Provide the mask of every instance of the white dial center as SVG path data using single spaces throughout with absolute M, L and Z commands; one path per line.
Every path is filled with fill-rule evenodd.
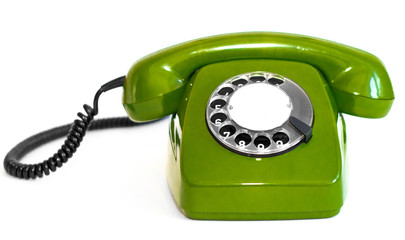
M 264 83 L 254 83 L 243 87 L 234 92 L 229 101 L 228 110 L 230 117 L 238 124 L 242 127 L 253 130 L 260 131 L 269 130 L 281 126 L 290 116 L 292 109 L 291 100 L 287 94 L 276 86 Z

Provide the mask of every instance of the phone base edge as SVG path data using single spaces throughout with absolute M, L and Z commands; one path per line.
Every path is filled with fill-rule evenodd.
M 339 213 L 341 208 L 336 209 L 328 211 L 304 212 L 290 212 L 268 213 L 218 213 L 196 212 L 186 211 L 183 209 L 181 209 L 182 213 L 188 218 L 196 220 L 288 220 L 309 219 L 313 219 L 330 218 L 335 216 Z

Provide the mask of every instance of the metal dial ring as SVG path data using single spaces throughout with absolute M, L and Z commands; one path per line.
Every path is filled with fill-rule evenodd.
M 207 104 L 206 113 L 206 122 L 211 135 L 222 145 L 232 151 L 246 156 L 257 157 L 267 157 L 281 154 L 294 148 L 303 141 L 307 142 L 310 138 L 312 128 L 314 119 L 314 114 L 311 102 L 309 97 L 303 89 L 295 82 L 283 76 L 274 73 L 258 71 L 237 75 L 226 80 L 217 87 L 211 95 Z M 265 88 L 271 90 L 271 94 L 276 93 L 273 91 L 280 91 L 280 93 L 285 94 L 290 101 L 288 105 L 290 109 L 285 121 L 273 127 L 267 129 L 255 128 L 254 126 L 246 127 L 246 119 L 249 120 L 249 115 L 245 116 L 243 121 L 236 119 L 232 112 L 233 108 L 238 106 L 231 106 L 232 99 L 241 89 L 254 88 Z M 255 101 L 257 95 L 248 100 Z M 264 110 L 268 103 L 262 103 Z M 277 100 L 271 104 L 277 104 Z M 264 89 L 258 92 L 263 93 Z M 267 121 L 272 120 L 267 118 Z

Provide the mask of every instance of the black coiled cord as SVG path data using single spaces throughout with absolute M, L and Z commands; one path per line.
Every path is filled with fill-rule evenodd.
M 94 109 L 88 105 L 83 105 L 86 115 L 80 112 L 77 114 L 80 119 L 76 119 L 73 123 L 50 129 L 32 136 L 23 141 L 10 150 L 4 160 L 4 168 L 10 175 L 24 179 L 33 179 L 47 175 L 61 167 L 71 158 L 76 151 L 84 137 L 87 130 L 93 130 L 118 127 L 128 127 L 138 125 L 139 123 L 132 122 L 128 117 L 108 118 L 96 120 L 93 121 L 94 117 L 98 112 L 98 100 L 101 94 L 102 93 L 111 89 L 122 86 L 125 80 L 125 76 L 122 76 L 103 85 L 96 94 L 94 100 Z M 67 137 L 64 143 L 60 148 L 53 156 L 42 162 L 34 164 L 26 164 L 19 162 L 27 153 L 40 146 L 51 141 L 67 135 Z

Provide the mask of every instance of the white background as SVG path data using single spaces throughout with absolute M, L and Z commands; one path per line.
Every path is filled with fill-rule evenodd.
M 168 147 L 168 120 L 138 128 L 104 131 L 89 133 L 76 155 L 67 165 L 45 178 L 33 181 L 17 180 L 0 171 L 0 239 L 149 239 L 153 238 L 200 239 L 320 239 L 368 238 L 404 239 L 404 170 L 405 164 L 404 149 L 405 86 L 404 77 L 404 15 L 402 1 L 210 1 L 110 1 L 35 1 L 0 1 L 0 98 L 1 109 L 0 140 L 0 155 L 5 156 L 8 150 L 21 140 L 42 130 L 72 121 L 83 103 L 91 103 L 94 94 L 100 85 L 118 76 L 125 75 L 134 61 L 149 53 L 174 44 L 200 37 L 223 33 L 247 31 L 271 31 L 295 33 L 319 37 L 350 45 L 373 53 L 384 62 L 392 80 L 396 99 L 388 117 L 381 119 L 366 119 L 345 115 L 348 138 L 349 176 L 349 189 L 345 204 L 340 214 L 330 219 L 277 221 L 199 221 L 186 219 L 177 209 L 170 195 L 166 180 L 166 154 Z M 121 102 L 121 90 L 115 90 L 101 96 L 99 117 L 125 115 Z M 61 140 L 42 147 L 23 160 L 30 163 L 44 160 L 60 146 Z

